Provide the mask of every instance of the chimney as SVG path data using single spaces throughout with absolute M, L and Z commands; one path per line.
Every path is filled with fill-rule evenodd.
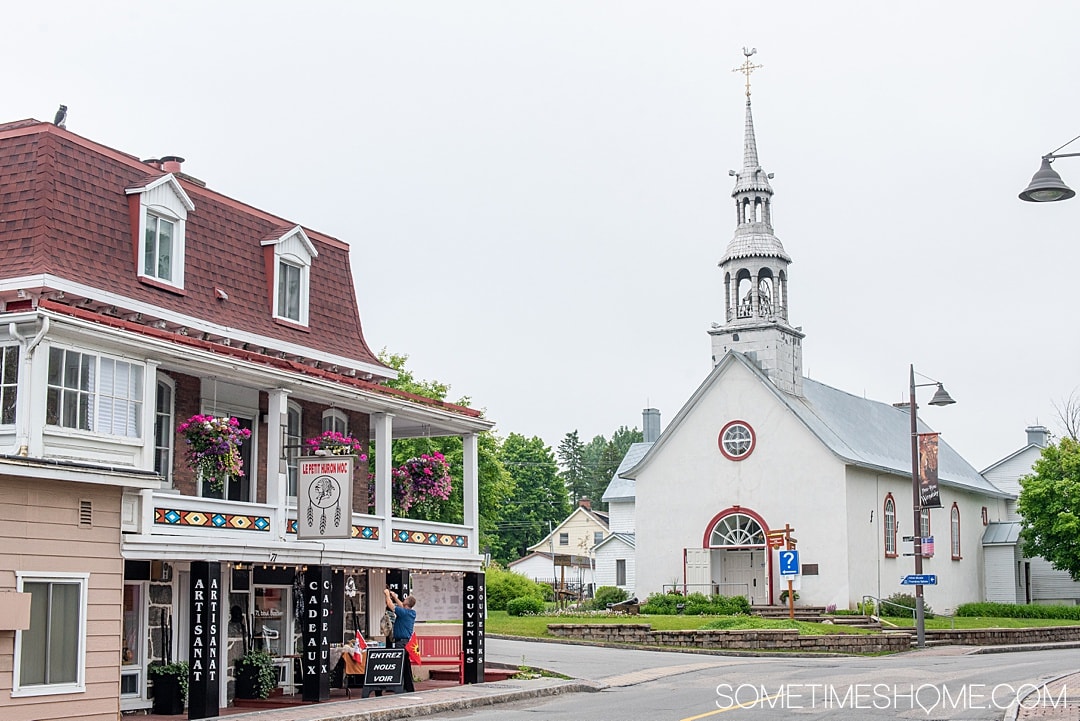
M 655 443 L 658 439 L 661 432 L 660 410 L 652 408 L 643 409 L 643 441 L 647 443 Z
M 164 156 L 161 158 L 162 170 L 169 173 L 179 173 L 181 169 L 181 165 L 185 159 L 178 156 Z
M 1045 448 L 1049 445 L 1050 439 L 1050 432 L 1046 427 L 1039 425 L 1026 427 L 1027 439 L 1029 445 L 1035 445 L 1041 448 Z
M 591 500 L 588 498 L 581 498 L 578 502 L 579 507 L 583 508 L 587 510 L 591 510 Z
M 142 161 L 143 163 L 148 165 L 158 170 L 161 170 L 162 162 L 160 159 L 154 158 L 149 158 Z

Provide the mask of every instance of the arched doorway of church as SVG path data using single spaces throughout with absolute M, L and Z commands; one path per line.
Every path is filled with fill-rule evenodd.
M 771 600 L 769 581 L 770 577 L 771 555 L 767 541 L 768 527 L 761 516 L 746 508 L 732 507 L 716 515 L 706 527 L 702 549 L 695 554 L 687 553 L 688 581 L 692 570 L 695 580 L 706 582 L 711 588 L 710 592 L 728 596 L 746 596 L 752 605 L 770 604 Z M 697 561 L 698 568 L 691 569 L 691 561 Z

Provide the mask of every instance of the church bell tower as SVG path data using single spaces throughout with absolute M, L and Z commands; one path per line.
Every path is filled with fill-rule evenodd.
M 734 201 L 737 227 L 719 263 L 724 279 L 725 316 L 723 323 L 713 323 L 711 330 L 713 365 L 717 364 L 728 351 L 739 351 L 754 361 L 780 390 L 795 395 L 802 395 L 802 331 L 789 325 L 788 267 L 792 261 L 773 231 L 771 174 L 767 174 L 759 163 L 751 109 L 750 88 L 750 73 L 763 66 L 752 64 L 750 59 L 757 49 L 744 49 L 745 62 L 736 71 L 746 75 L 746 105 L 743 167 L 740 171 L 729 171 L 737 180 L 731 194 Z

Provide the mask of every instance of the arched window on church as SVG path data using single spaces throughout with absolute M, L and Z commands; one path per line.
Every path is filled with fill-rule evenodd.
M 952 560 L 961 560 L 960 535 L 960 512 L 957 504 L 955 501 L 951 507 L 950 516 L 951 544 L 951 556 Z
M 897 530 L 895 502 L 891 493 L 885 497 L 883 513 L 884 523 L 884 544 L 885 556 L 891 558 L 897 557 Z
M 775 296 L 775 284 L 770 270 L 766 268 L 759 271 L 758 285 L 759 307 L 759 316 L 766 317 L 773 315 L 773 299 Z
M 740 548 L 764 546 L 766 542 L 765 532 L 760 523 L 754 518 L 746 514 L 736 512 L 725 516 L 716 522 L 709 537 L 709 548 Z
M 736 278 L 737 296 L 737 318 L 752 318 L 753 288 L 752 280 L 748 270 L 743 269 L 738 271 Z

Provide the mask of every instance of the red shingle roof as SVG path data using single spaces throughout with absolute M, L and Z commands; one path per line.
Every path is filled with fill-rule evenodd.
M 196 207 L 187 217 L 184 291 L 183 295 L 139 281 L 126 188 L 142 186 L 163 175 L 161 170 L 142 163 L 137 159 L 44 122 L 21 121 L 0 125 L 0 279 L 43 274 L 50 274 L 142 303 L 241 331 L 382 367 L 363 337 L 350 268 L 348 246 L 340 240 L 303 228 L 319 253 L 311 267 L 308 329 L 274 320 L 271 304 L 273 293 L 260 241 L 297 224 L 249 206 L 177 176 Z M 229 299 L 220 301 L 214 288 L 224 289 Z

